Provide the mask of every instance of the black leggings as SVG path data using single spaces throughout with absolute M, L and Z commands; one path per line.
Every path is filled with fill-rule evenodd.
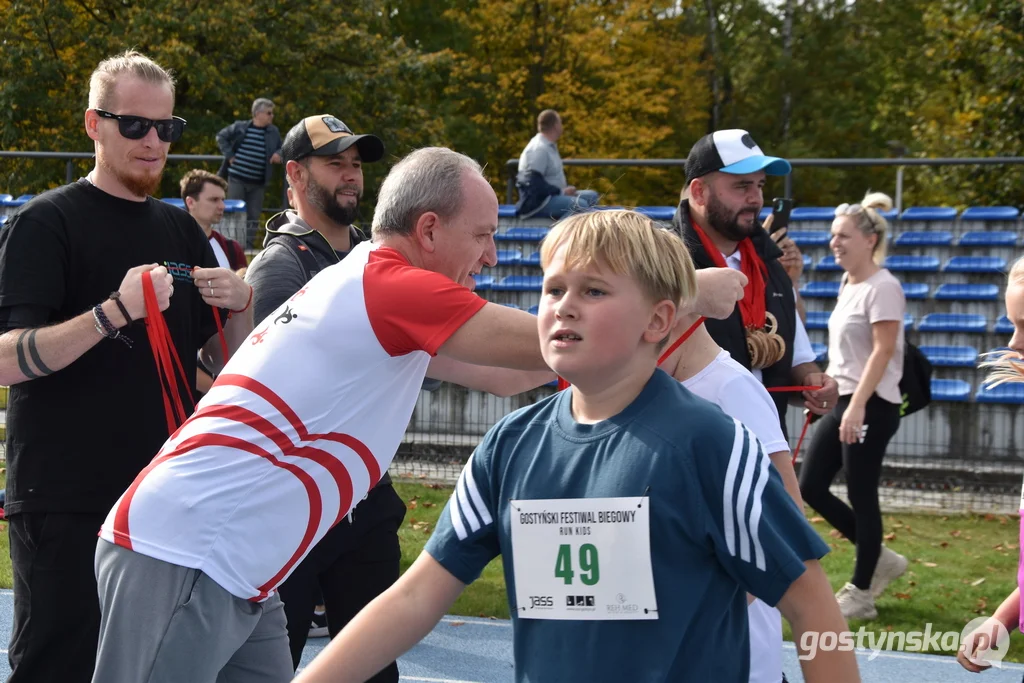
M 841 396 L 833 411 L 822 418 L 815 432 L 800 472 L 800 488 L 804 501 L 856 546 L 856 560 L 852 583 L 859 588 L 868 590 L 881 550 L 883 528 L 878 496 L 878 489 L 883 459 L 887 445 L 899 426 L 899 406 L 873 395 L 866 404 L 864 424 L 869 427 L 863 443 L 845 444 L 839 440 L 839 429 L 843 413 L 849 405 L 851 396 Z M 845 471 L 848 497 L 853 509 L 829 491 L 829 487 L 841 467 Z

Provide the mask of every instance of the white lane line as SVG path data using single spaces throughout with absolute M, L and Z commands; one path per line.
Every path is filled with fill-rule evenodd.
M 478 625 L 495 627 L 510 628 L 512 622 L 501 620 L 486 620 L 475 618 L 462 618 L 455 616 L 447 616 L 442 618 L 442 623 L 447 623 L 459 625 Z
M 935 653 L 931 654 L 917 653 L 910 653 L 882 650 L 877 653 L 876 660 L 881 658 L 933 662 L 947 664 L 959 664 L 954 656 Z M 857 656 L 867 658 L 875 652 L 869 649 L 855 648 L 854 651 Z M 1011 670 L 1024 670 L 1024 666 L 1009 662 L 1004 662 L 1001 668 Z M 789 650 L 795 651 L 796 647 L 794 643 L 789 641 L 784 641 L 783 648 Z

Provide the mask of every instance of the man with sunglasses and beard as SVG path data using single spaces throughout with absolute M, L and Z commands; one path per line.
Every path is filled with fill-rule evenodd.
M 319 271 L 341 261 L 366 235 L 355 225 L 364 188 L 362 164 L 380 161 L 384 154 L 383 141 L 371 134 L 357 135 L 335 116 L 319 115 L 304 118 L 287 133 L 282 148 L 293 210 L 287 210 L 268 220 L 264 248 L 251 264 L 245 278 L 254 288 L 255 319 L 262 320 L 272 314 L 289 315 L 288 309 L 277 310 Z M 327 633 L 333 637 L 369 602 L 398 579 L 401 556 L 397 532 L 405 516 L 405 505 L 394 489 L 387 472 L 350 516 L 333 527 L 278 589 L 285 611 L 293 668 L 297 668 L 312 625 L 322 634 L 322 616 L 314 611 L 322 603 L 326 612 Z M 393 663 L 370 680 L 374 683 L 398 682 L 398 665 Z M 428 379 L 426 389 L 437 385 Z
M 188 385 L 174 387 L 191 413 L 198 351 L 210 368 L 224 365 L 212 308 L 237 311 L 224 326 L 230 352 L 238 347 L 252 329 L 249 286 L 230 270 L 219 267 L 203 231 L 188 214 L 149 196 L 158 188 L 170 144 L 180 138 L 186 121 L 173 115 L 175 84 L 170 74 L 145 56 L 131 50 L 101 62 L 91 76 L 85 130 L 95 144 L 96 166 L 84 179 L 39 195 L 8 220 L 0 234 L 0 384 L 11 386 L 7 420 L 7 505 L 14 590 L 14 620 L 8 655 L 12 672 L 9 681 L 80 683 L 91 681 L 101 621 L 94 567 L 97 534 L 109 509 L 159 450 L 169 431 L 163 389 L 147 336 L 142 274 L 148 272 Z

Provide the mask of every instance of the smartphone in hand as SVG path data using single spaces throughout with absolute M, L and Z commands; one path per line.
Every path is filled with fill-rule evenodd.
M 783 198 L 775 197 L 772 202 L 773 219 L 770 232 L 772 234 L 788 227 L 793 201 L 791 198 Z

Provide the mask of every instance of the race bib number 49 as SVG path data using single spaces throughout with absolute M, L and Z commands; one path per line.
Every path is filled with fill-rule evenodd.
M 649 497 L 624 498 L 511 500 L 511 532 L 517 609 L 519 618 L 586 620 L 658 619 L 650 550 Z

